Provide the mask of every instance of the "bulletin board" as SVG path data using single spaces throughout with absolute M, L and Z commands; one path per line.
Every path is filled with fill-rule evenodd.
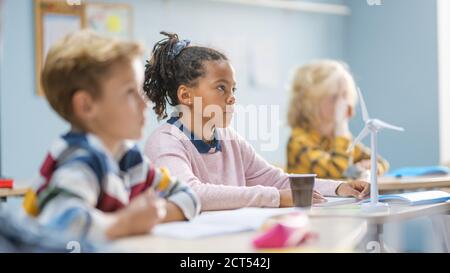
M 110 4 L 88 3 L 85 10 L 87 27 L 95 31 L 100 34 L 110 36 L 122 39 L 132 39 L 132 31 L 133 27 L 132 22 L 133 15 L 131 6 L 126 4 Z
M 100 34 L 125 39 L 132 39 L 133 21 L 132 7 L 130 5 L 118 3 L 117 4 L 85 3 L 81 0 L 34 0 L 35 8 L 35 24 L 36 74 L 36 89 L 38 95 L 43 95 L 40 79 L 42 70 L 47 52 L 52 45 L 66 35 L 84 28 L 89 28 Z
M 86 26 L 85 13 L 85 5 L 80 1 L 68 1 L 72 4 L 70 4 L 65 0 L 34 0 L 35 8 L 35 43 L 36 55 L 35 59 L 36 73 L 36 89 L 38 95 L 43 95 L 41 84 L 41 73 L 45 58 L 48 51 L 52 44 L 69 34 L 85 27 Z

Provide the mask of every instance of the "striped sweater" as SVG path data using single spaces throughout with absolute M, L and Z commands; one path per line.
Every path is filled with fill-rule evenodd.
M 40 170 L 40 174 L 33 185 L 33 189 L 28 192 L 24 201 L 24 208 L 30 215 L 37 216 L 42 223 L 54 226 L 58 226 L 62 229 L 72 229 L 76 227 L 85 226 L 80 230 L 75 230 L 94 239 L 103 239 L 104 231 L 109 224 L 107 213 L 119 210 L 124 207 L 135 197 L 144 191 L 150 188 L 156 191 L 160 196 L 176 204 L 182 211 L 187 219 L 192 219 L 200 212 L 200 203 L 194 192 L 185 184 L 171 177 L 166 169 L 162 168 L 158 169 L 154 168 L 133 143 L 127 141 L 123 143 L 118 154 L 114 156 L 107 152 L 99 139 L 95 135 L 74 132 L 70 132 L 58 139 L 52 146 Z

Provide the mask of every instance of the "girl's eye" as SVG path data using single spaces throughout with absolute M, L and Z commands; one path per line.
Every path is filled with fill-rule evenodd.
M 217 89 L 223 92 L 225 92 L 226 89 L 225 86 L 221 85 L 217 87 Z
M 238 90 L 236 89 L 238 88 L 234 87 L 232 89 L 233 94 Z

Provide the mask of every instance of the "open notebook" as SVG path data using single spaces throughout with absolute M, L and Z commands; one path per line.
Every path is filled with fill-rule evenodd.
M 317 207 L 329 207 L 342 205 L 351 204 L 355 204 L 359 202 L 359 200 L 355 198 L 349 197 L 324 197 L 328 200 L 326 201 L 328 202 L 315 204 L 312 206 Z
M 445 202 L 450 200 L 450 194 L 446 192 L 442 191 L 424 191 L 420 192 L 414 192 L 398 194 L 379 195 L 379 202 L 385 202 L 395 204 L 401 204 L 414 206 L 415 205 L 421 205 L 437 203 Z M 370 202 L 370 200 L 366 200 L 363 202 Z

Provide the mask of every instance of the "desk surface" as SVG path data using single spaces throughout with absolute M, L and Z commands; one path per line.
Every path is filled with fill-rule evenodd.
M 252 239 L 260 232 L 256 231 L 254 232 L 246 232 L 227 235 L 207 237 L 193 240 L 168 238 L 160 237 L 149 235 L 132 237 L 116 241 L 113 245 L 114 249 L 119 251 L 134 252 L 161 252 L 168 253 L 172 252 L 187 253 L 224 253 L 228 252 L 233 253 L 255 252 L 251 245 Z M 298 248 L 285 249 L 284 252 L 351 252 L 362 239 L 366 233 L 367 229 L 366 221 L 359 219 L 329 217 L 323 218 L 311 219 L 311 229 L 319 235 L 317 240 Z
M 388 211 L 380 212 L 369 212 L 358 209 L 344 208 L 316 207 L 312 208 L 309 214 L 312 230 L 319 235 L 319 239 L 313 242 L 298 248 L 286 249 L 282 252 L 349 252 L 354 251 L 356 247 L 366 235 L 369 225 L 374 224 L 383 224 L 389 222 L 406 220 L 426 216 L 430 216 L 438 214 L 444 214 L 450 212 L 450 203 L 440 203 L 436 204 L 417 206 L 391 206 Z M 113 245 L 113 248 L 118 251 L 135 252 L 187 252 L 194 253 L 255 252 L 251 245 L 251 240 L 260 232 L 256 231 L 254 232 L 246 232 L 227 235 L 206 237 L 194 240 L 186 239 L 178 239 L 148 235 L 142 236 L 137 236 L 116 241 Z
M 325 217 L 343 217 L 364 219 L 373 224 L 381 224 L 406 220 L 417 218 L 424 216 L 429 216 L 439 214 L 447 214 L 450 210 L 450 201 L 445 203 L 439 203 L 435 204 L 414 206 L 390 205 L 386 210 L 375 212 L 369 212 L 364 210 L 358 205 L 349 205 L 330 207 L 313 207 L 309 213 L 310 217 L 316 218 Z
M 0 189 L 0 198 L 15 197 L 17 197 L 25 195 L 28 190 L 28 188 L 17 188 L 13 189 Z
M 426 189 L 450 187 L 450 176 L 425 176 L 423 177 L 405 177 L 401 178 L 387 177 L 380 177 L 378 180 L 379 186 L 379 190 L 382 191 L 408 190 Z

